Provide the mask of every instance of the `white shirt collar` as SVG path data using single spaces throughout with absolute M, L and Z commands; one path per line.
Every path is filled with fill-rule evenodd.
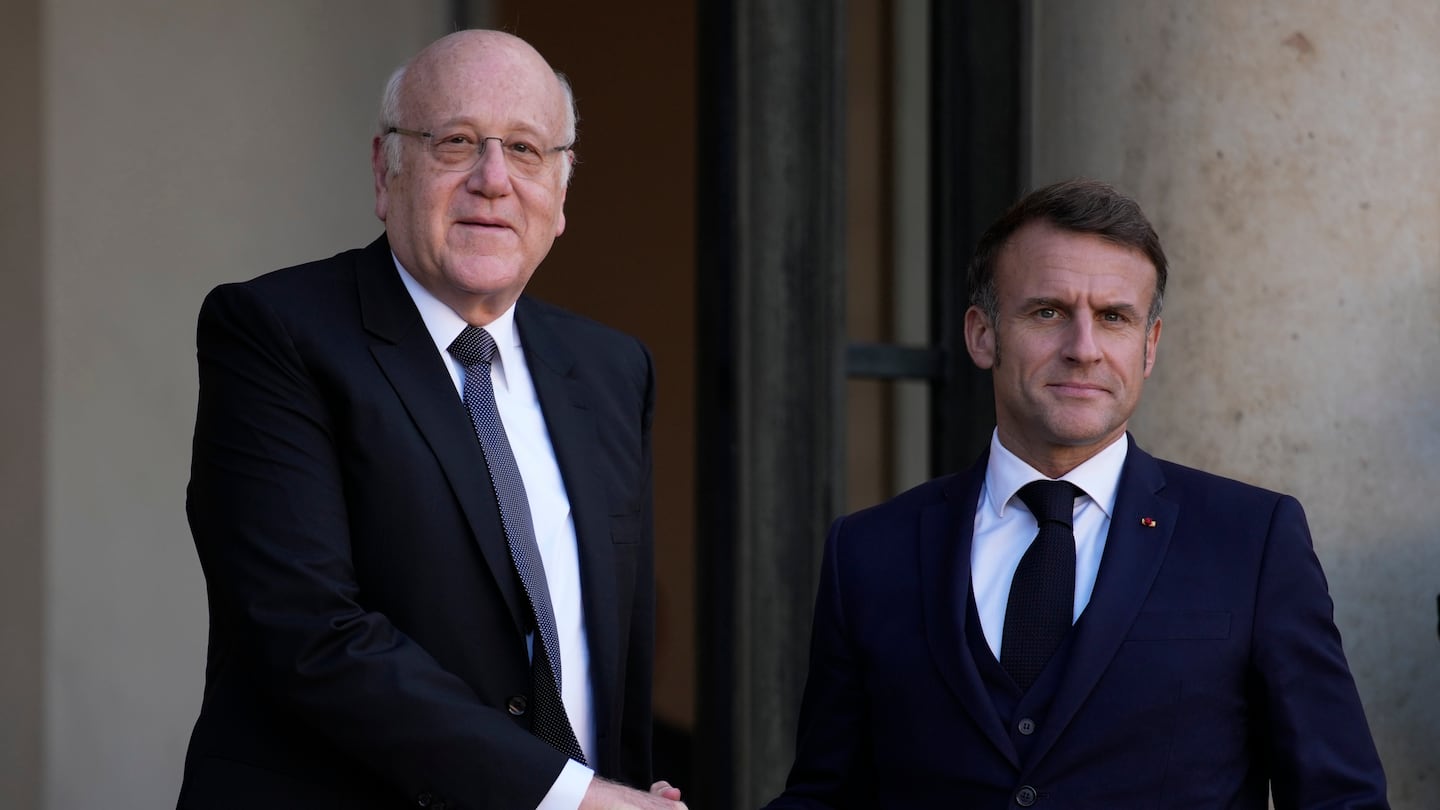
M 403 283 L 415 303 L 425 325 L 437 347 L 444 355 L 450 345 L 469 324 L 416 280 L 392 253 L 392 258 Z M 519 350 L 521 346 L 519 333 L 515 326 L 514 315 L 515 305 L 513 304 L 484 328 L 495 342 L 502 367 L 506 357 Z
M 1128 451 L 1127 434 L 1123 434 L 1104 449 L 1060 478 L 1078 487 L 1103 510 L 1107 518 L 1112 516 L 1120 476 Z M 1009 502 L 1023 486 L 1033 481 L 1049 479 L 1001 444 L 997 429 L 992 435 L 985 485 L 989 506 L 997 516 L 1003 516 Z

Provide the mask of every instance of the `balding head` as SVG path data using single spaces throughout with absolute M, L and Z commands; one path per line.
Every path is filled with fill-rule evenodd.
M 408 273 L 468 322 L 481 327 L 513 305 L 565 226 L 564 203 L 573 155 L 575 116 L 568 85 L 529 44 L 511 35 L 492 31 L 461 31 L 431 43 L 393 76 L 385 94 L 380 128 L 371 145 L 377 217 L 384 221 L 391 249 Z
M 433 42 L 392 73 L 384 89 L 377 136 L 384 140 L 386 172 L 393 174 L 400 169 L 399 157 L 401 148 L 400 136 L 386 133 L 393 127 L 402 127 L 425 113 L 425 105 L 433 100 L 427 93 L 441 78 L 457 71 L 461 62 L 480 59 L 498 69 L 507 64 L 517 75 L 538 73 L 553 77 L 551 91 L 557 98 L 562 117 L 559 129 L 559 142 L 572 145 L 576 139 L 578 111 L 568 79 L 552 67 L 530 44 L 512 34 L 490 30 L 463 30 L 448 35 Z M 565 183 L 569 183 L 572 161 L 566 160 L 563 167 Z

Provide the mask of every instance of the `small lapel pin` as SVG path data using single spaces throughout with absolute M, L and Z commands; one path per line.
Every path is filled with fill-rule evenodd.
M 1140 522 L 1144 527 L 1149 528 L 1155 528 L 1157 524 L 1153 518 L 1147 517 L 1142 517 Z

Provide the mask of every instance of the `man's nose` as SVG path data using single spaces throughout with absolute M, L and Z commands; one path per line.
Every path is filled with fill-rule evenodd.
M 1066 353 L 1068 358 L 1075 362 L 1082 363 L 1095 363 L 1102 357 L 1097 340 L 1096 327 L 1093 319 L 1085 318 L 1077 318 L 1072 321 L 1067 333 Z
M 500 138 L 494 136 L 481 139 L 479 159 L 470 172 L 469 184 L 474 190 L 487 195 L 502 193 L 509 188 L 510 178 L 508 165 L 504 155 L 503 142 Z

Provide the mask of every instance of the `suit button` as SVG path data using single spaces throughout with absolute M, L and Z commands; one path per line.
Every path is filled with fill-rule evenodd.
M 1027 785 L 1020 788 L 1015 795 L 1015 802 L 1022 807 L 1030 807 L 1036 802 L 1037 794 L 1036 790 L 1032 787 Z
M 1036 728 L 1035 722 L 1030 718 L 1024 718 L 1019 721 L 1017 728 L 1020 734 L 1027 736 L 1033 734 Z
M 421 792 L 416 798 L 417 806 L 427 808 L 431 806 L 433 797 L 429 792 Z
M 526 713 L 528 706 L 527 698 L 523 695 L 517 695 L 509 698 L 506 705 L 507 711 L 513 716 L 521 716 Z

